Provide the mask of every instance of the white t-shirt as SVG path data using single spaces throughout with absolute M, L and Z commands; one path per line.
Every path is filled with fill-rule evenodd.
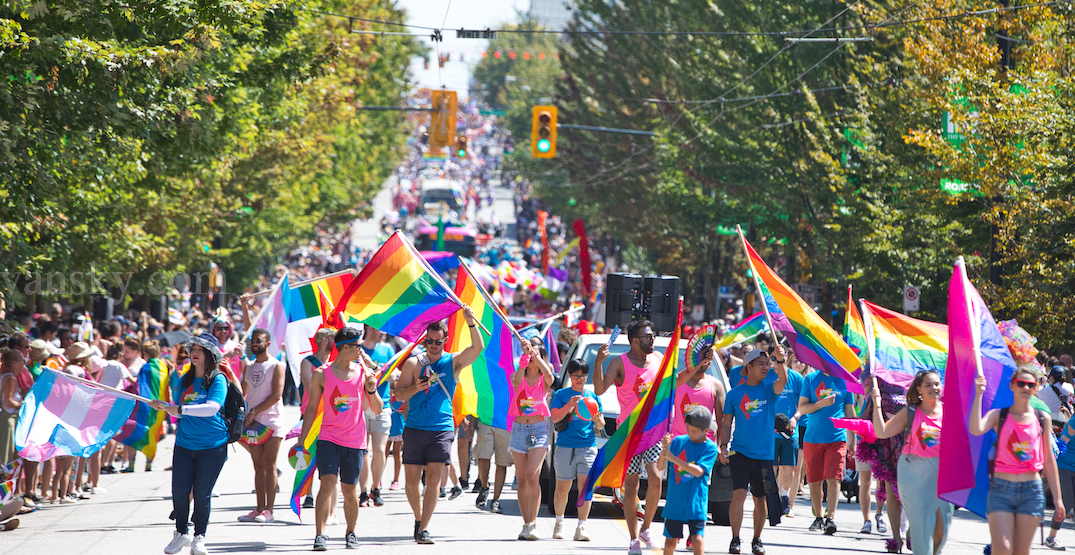
M 147 362 L 142 357 L 138 356 L 131 363 L 127 368 L 132 375 L 136 376 L 141 369 Z
M 126 385 L 126 380 L 132 376 L 131 372 L 121 362 L 114 360 L 107 360 L 101 370 L 99 383 L 103 385 L 118 389 L 123 389 Z
M 1071 384 L 1065 382 L 1060 384 L 1047 385 L 1039 389 L 1037 396 L 1049 407 L 1051 414 L 1051 419 L 1064 422 L 1065 418 L 1060 414 L 1061 398 L 1057 396 L 1053 388 L 1053 385 L 1060 391 L 1061 395 L 1065 401 L 1070 401 L 1075 391 Z

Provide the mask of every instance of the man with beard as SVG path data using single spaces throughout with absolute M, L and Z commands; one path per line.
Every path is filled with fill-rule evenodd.
M 653 384 L 661 363 L 662 355 L 654 351 L 654 325 L 650 320 L 633 321 L 626 331 L 630 347 L 629 352 L 614 358 L 603 373 L 599 370 L 610 352 L 607 345 L 601 347 L 596 357 L 593 381 L 595 393 L 600 396 L 615 383 L 620 412 L 617 421 L 617 426 L 622 425 Z M 624 482 L 625 496 L 623 500 L 624 512 L 631 540 L 628 553 L 634 555 L 642 555 L 640 539 L 650 549 L 655 545 L 650 535 L 649 528 L 654 518 L 661 495 L 662 482 L 656 465 L 663 449 L 659 441 L 631 459 Z M 648 480 L 646 510 L 641 530 L 636 519 L 638 504 L 637 494 L 643 469 L 647 472 Z
M 267 329 L 255 328 L 251 335 L 249 348 L 255 359 L 242 361 L 243 391 L 248 407 L 245 425 L 247 430 L 256 430 L 264 426 L 271 436 L 259 445 L 244 441 L 252 458 L 255 474 L 256 508 L 247 515 L 239 517 L 240 522 L 274 522 L 273 511 L 277 481 L 276 462 L 281 443 L 289 429 L 281 414 L 281 402 L 286 370 L 285 362 L 269 357 L 267 350 L 272 339 Z

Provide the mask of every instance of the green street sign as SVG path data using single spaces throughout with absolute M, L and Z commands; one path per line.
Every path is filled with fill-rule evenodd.
M 941 190 L 951 196 L 958 196 L 961 194 L 972 190 L 971 184 L 957 180 L 949 179 L 941 179 L 940 184 Z
M 479 110 L 480 115 L 505 116 L 505 110 Z

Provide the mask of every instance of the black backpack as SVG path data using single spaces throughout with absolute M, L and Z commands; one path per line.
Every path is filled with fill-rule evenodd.
M 240 388 L 231 381 L 226 379 L 227 387 L 227 391 L 225 401 L 221 409 L 222 414 L 228 434 L 228 438 L 227 443 L 232 443 L 237 441 L 241 438 L 244 429 L 247 410 L 247 404 Z

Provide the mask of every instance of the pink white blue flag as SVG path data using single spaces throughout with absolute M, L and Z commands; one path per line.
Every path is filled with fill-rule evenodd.
M 545 330 L 543 334 L 543 342 L 549 357 L 549 360 L 556 374 L 559 374 L 562 366 L 562 362 L 559 356 L 557 345 L 557 339 L 552 330 L 552 323 L 551 321 L 545 326 Z
M 27 395 L 20 410 L 15 433 L 15 444 L 19 455 L 29 461 L 45 461 L 57 456 L 71 456 L 88 457 L 103 447 L 122 427 L 135 407 L 135 400 L 98 388 L 77 382 L 67 375 L 45 368 Z
M 251 327 L 247 332 L 248 342 L 253 329 L 260 328 L 268 330 L 270 334 L 270 344 L 267 350 L 268 356 L 273 359 L 277 359 L 283 347 L 289 321 L 283 298 L 290 292 L 288 280 L 289 276 L 286 272 L 272 288 L 267 299 L 251 323 Z M 294 368 L 292 377 L 299 383 L 299 370 Z
M 944 434 L 940 449 L 938 488 L 939 497 L 984 517 L 989 484 L 988 467 L 989 455 L 996 438 L 993 430 L 980 437 L 969 433 L 969 421 L 975 393 L 975 379 L 980 374 L 985 376 L 987 383 L 982 402 L 982 411 L 1011 406 L 1014 397 L 1008 385 L 1016 364 L 996 323 L 980 295 L 968 279 L 964 262 L 961 256 L 955 264 L 949 290 L 948 319 L 948 355 L 945 375 L 943 400 L 945 407 L 942 423 Z

